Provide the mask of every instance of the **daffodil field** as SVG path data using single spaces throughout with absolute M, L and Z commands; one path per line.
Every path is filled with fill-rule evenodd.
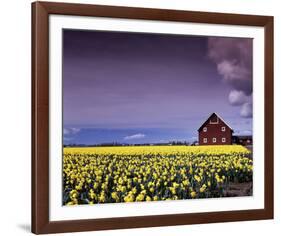
M 145 146 L 70 148 L 64 147 L 63 169 L 63 205 L 69 205 L 126 202 L 169 200 L 199 198 L 225 197 L 225 191 L 228 187 L 230 183 L 243 183 L 252 181 L 253 163 L 250 157 L 251 153 L 244 147 L 237 145 L 225 145 L 221 146 Z

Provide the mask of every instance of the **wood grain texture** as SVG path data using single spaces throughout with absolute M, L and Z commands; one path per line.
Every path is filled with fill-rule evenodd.
M 269 219 L 273 218 L 273 118 L 273 17 L 269 16 L 241 15 L 235 14 L 213 13 L 171 10 L 138 8 L 120 7 L 80 4 L 74 4 L 47 2 L 34 2 L 32 5 L 32 232 L 37 234 L 82 231 L 161 226 L 235 221 Z M 203 213 L 180 214 L 152 216 L 129 217 L 85 220 L 61 221 L 50 221 L 49 218 L 49 62 L 49 26 L 48 22 L 50 14 L 57 14 L 83 16 L 110 17 L 115 18 L 138 19 L 167 21 L 188 22 L 215 24 L 256 26 L 264 27 L 265 31 L 265 150 L 265 208 L 256 210 L 231 211 Z

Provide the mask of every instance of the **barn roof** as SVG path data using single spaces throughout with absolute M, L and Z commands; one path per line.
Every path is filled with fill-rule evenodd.
M 222 119 L 222 122 L 226 125 L 233 131 L 233 130 L 230 125 L 221 118 L 218 114 L 214 112 L 214 113 L 211 114 L 205 121 L 206 122 L 202 122 L 204 123 L 199 127 L 198 131 L 204 126 L 213 115 L 216 115 L 221 121 Z

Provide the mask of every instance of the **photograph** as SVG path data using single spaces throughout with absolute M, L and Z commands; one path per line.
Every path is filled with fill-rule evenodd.
M 152 201 L 251 196 L 253 187 L 252 180 L 253 173 L 252 138 L 252 109 L 253 105 L 252 92 L 252 39 L 246 38 L 216 37 L 200 36 L 76 30 L 67 29 L 63 30 L 63 205 Z
M 62 135 L 63 170 L 62 177 L 62 202 L 63 206 L 102 204 L 183 200 L 253 196 L 253 162 L 255 161 L 253 153 L 253 120 L 253 38 L 247 38 L 200 35 L 167 34 L 115 31 L 83 30 L 66 28 L 62 32 Z

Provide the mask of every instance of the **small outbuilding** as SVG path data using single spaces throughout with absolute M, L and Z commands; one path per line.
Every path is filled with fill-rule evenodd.
M 250 135 L 236 135 L 234 136 L 233 136 L 232 140 L 233 144 L 237 144 L 245 146 L 251 146 L 253 142 L 252 140 L 252 136 Z

